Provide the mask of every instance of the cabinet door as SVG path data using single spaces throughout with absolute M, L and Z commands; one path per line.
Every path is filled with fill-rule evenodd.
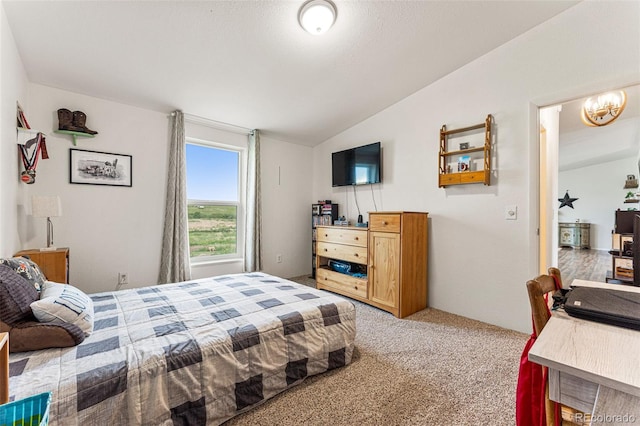
M 400 234 L 384 232 L 370 232 L 369 246 L 370 254 L 370 267 L 369 271 L 370 277 L 369 285 L 370 289 L 369 296 L 370 300 L 385 306 L 396 309 L 399 305 L 400 255 Z
M 590 248 L 590 229 L 586 227 L 583 227 L 580 231 L 580 246 L 586 248 Z
M 576 232 L 575 228 L 571 227 L 566 227 L 560 226 L 560 245 L 565 246 L 574 246 L 576 243 Z

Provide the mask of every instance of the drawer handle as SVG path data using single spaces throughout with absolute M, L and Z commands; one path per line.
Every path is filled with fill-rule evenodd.
M 387 225 L 388 224 L 387 221 L 382 221 L 382 225 Z
M 323 249 L 325 250 L 323 251 L 328 252 L 328 249 L 326 248 Z
M 359 257 L 359 255 L 360 254 L 356 253 L 355 252 L 354 257 Z
M 325 237 L 328 237 L 328 234 L 325 233 Z

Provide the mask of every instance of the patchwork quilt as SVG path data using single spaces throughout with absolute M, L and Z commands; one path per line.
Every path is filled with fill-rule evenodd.
M 95 312 L 94 332 L 80 346 L 10 354 L 10 396 L 12 400 L 48 391 L 53 391 L 50 415 L 50 425 L 217 425 L 311 376 L 351 363 L 355 334 L 355 309 L 352 303 L 338 296 L 263 273 L 227 275 L 186 282 L 91 295 Z

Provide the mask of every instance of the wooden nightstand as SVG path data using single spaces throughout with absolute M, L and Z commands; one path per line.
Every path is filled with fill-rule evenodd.
M 48 280 L 60 283 L 69 283 L 69 248 L 58 248 L 54 250 L 43 251 L 36 249 L 22 250 L 14 254 L 15 258 L 19 256 L 27 257 L 37 264 Z

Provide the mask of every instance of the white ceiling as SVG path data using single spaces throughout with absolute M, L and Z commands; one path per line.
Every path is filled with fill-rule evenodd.
M 2 1 L 3 5 L 30 82 L 163 112 L 180 109 L 186 113 L 248 128 L 260 128 L 264 134 L 286 141 L 313 146 L 367 118 L 574 5 L 578 1 L 348 1 L 334 0 L 338 11 L 337 23 L 323 36 L 312 36 L 302 30 L 297 21 L 297 12 L 304 0 L 256 1 Z
M 617 160 L 624 158 L 639 158 L 640 140 L 640 84 L 622 88 L 626 92 L 627 102 L 625 109 L 615 121 L 603 127 L 592 127 L 584 125 L 580 117 L 580 111 L 584 102 L 588 97 L 598 95 L 594 94 L 563 103 L 559 117 L 559 170 L 564 171 Z

